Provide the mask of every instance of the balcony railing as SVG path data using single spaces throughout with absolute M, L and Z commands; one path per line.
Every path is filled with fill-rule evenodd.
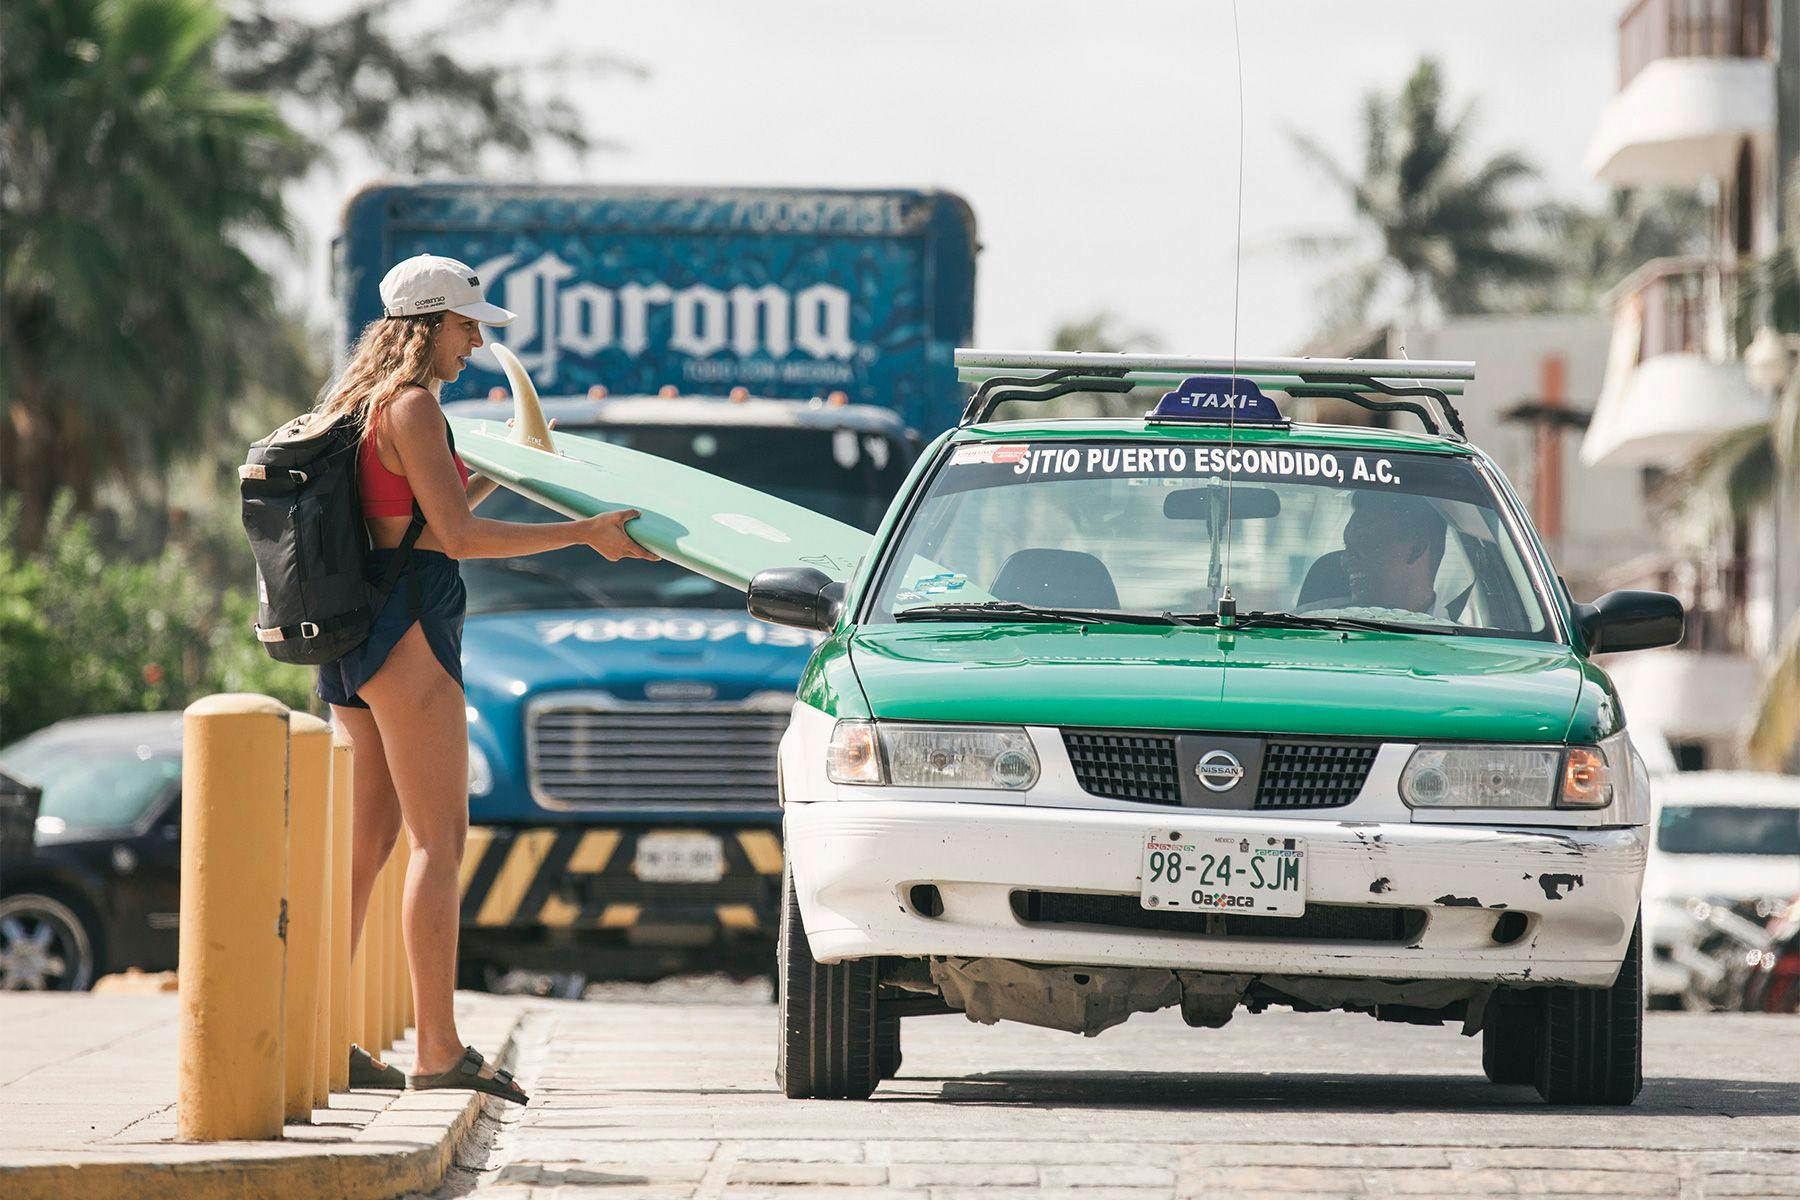
M 1622 16 L 1619 27 L 1620 89 L 1624 88 L 1646 66 L 1657 59 L 1681 57 L 1761 57 L 1766 53 L 1770 24 L 1770 0 L 1638 0 Z
M 1725 356 L 1736 283 L 1734 270 L 1710 258 L 1689 256 L 1651 260 L 1620 283 L 1611 293 L 1615 312 L 1627 305 L 1636 306 L 1642 317 L 1638 362 L 1668 353 L 1694 353 L 1716 358 Z

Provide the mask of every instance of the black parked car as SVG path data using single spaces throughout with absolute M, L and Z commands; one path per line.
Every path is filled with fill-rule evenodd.
M 101 974 L 133 967 L 154 970 L 173 969 L 177 958 L 179 900 L 181 713 L 152 713 L 69 719 L 53 725 L 0 750 L 0 769 L 42 789 L 35 850 L 24 863 L 10 863 L 0 882 L 0 990 L 84 990 Z

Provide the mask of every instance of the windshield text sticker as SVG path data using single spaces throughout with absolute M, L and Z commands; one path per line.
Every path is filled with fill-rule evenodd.
M 1352 482 L 1399 485 L 1402 481 L 1390 458 L 1354 453 L 1339 453 L 1254 447 L 1141 445 L 1137 446 L 1027 447 L 1011 466 L 1013 475 L 1032 477 L 1066 475 L 1088 477 L 1151 476 L 1157 477 L 1246 475 L 1263 478 L 1316 479 L 1339 483 Z

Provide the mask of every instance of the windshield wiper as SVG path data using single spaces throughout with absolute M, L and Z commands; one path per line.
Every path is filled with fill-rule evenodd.
M 1279 628 L 1449 634 L 1456 634 L 1462 631 L 1452 625 L 1433 625 L 1388 621 L 1371 618 L 1335 616 L 1259 610 L 1238 614 L 1234 628 Z M 1213 612 L 1167 613 L 1172 619 L 1188 624 L 1211 627 L 1218 625 L 1218 614 Z
M 1056 623 L 1097 624 L 1172 625 L 1178 622 L 1168 615 L 1109 610 L 1043 607 L 1007 601 L 928 604 L 897 611 L 894 615 L 895 621 L 922 620 L 970 620 L 1015 619 Z

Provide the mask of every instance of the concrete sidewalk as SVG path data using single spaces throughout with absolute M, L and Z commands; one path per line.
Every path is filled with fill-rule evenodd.
M 116 1200 L 267 1196 L 389 1197 L 437 1187 L 459 1141 L 477 1117 L 482 1096 L 459 1092 L 408 1094 L 360 1090 L 332 1096 L 330 1108 L 315 1110 L 311 1125 L 288 1125 L 282 1141 L 185 1144 L 174 1141 L 178 1007 L 176 995 L 110 996 L 0 992 L 0 1195 L 12 1200 L 93 1196 Z M 462 1036 L 494 1060 L 509 1061 L 525 1001 L 459 993 L 458 1015 Z M 404 1043 L 386 1057 L 404 1069 L 410 1064 L 410 1046 Z

